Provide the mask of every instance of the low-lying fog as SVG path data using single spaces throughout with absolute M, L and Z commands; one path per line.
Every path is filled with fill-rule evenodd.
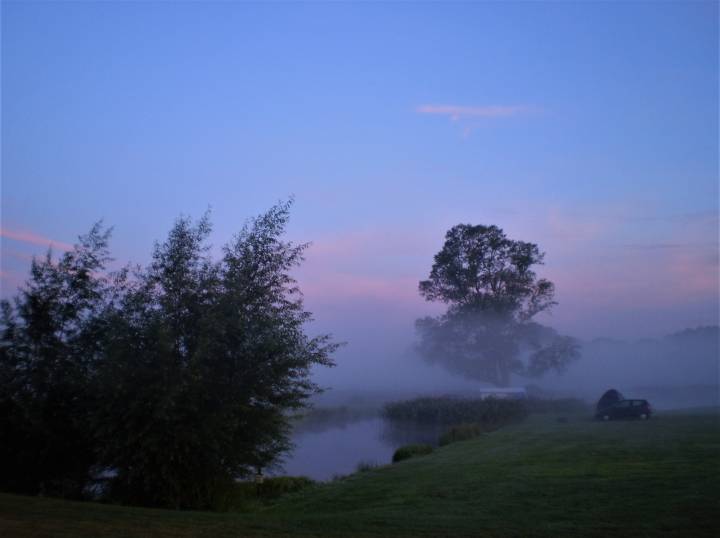
M 718 405 L 719 382 L 720 333 L 717 325 L 682 330 L 660 338 L 635 340 L 601 338 L 580 342 L 582 355 L 561 374 L 550 373 L 539 379 L 512 377 L 512 386 L 535 385 L 552 395 L 579 397 L 593 403 L 607 388 L 616 388 L 628 397 L 647 398 L 658 408 Z M 401 338 L 393 338 L 390 332 L 377 332 L 364 338 L 351 340 L 336 353 L 337 367 L 318 371 L 315 378 L 328 390 L 314 399 L 318 406 L 346 405 L 363 407 L 422 394 L 471 394 L 486 385 L 451 374 L 441 367 L 428 365 L 413 350 L 413 331 L 404 331 Z
M 380 410 L 385 402 L 407 399 L 423 395 L 476 395 L 483 384 L 453 375 L 439 367 L 427 365 L 413 350 L 413 331 L 383 329 L 367 319 L 364 337 L 354 337 L 336 354 L 337 368 L 316 371 L 316 378 L 327 390 L 314 398 L 315 409 L 335 408 L 326 416 L 321 413 L 298 423 L 293 436 L 294 450 L 288 454 L 280 473 L 305 475 L 322 481 L 353 472 L 361 465 L 389 463 L 395 448 L 408 443 L 433 443 L 440 431 L 430 425 L 399 426 L 381 418 Z M 680 331 L 660 338 L 636 340 L 598 339 L 580 341 L 582 354 L 562 375 L 550 374 L 539 379 L 512 378 L 512 385 L 518 387 L 534 384 L 550 397 L 578 397 L 593 405 L 607 388 L 616 388 L 627 397 L 648 399 L 656 410 L 718 405 L 718 381 L 719 331 L 717 325 Z

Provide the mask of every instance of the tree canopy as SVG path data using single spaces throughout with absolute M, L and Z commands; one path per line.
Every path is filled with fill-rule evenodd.
M 289 201 L 248 222 L 223 250 L 220 259 L 213 259 L 208 241 L 211 228 L 208 214 L 195 223 L 186 217 L 177 220 L 165 241 L 156 244 L 148 267 L 122 270 L 105 277 L 109 232 L 97 226 L 72 250 L 55 263 L 49 253 L 43 262 L 34 262 L 28 285 L 12 303 L 4 302 L 0 365 L 3 384 L 0 403 L 9 418 L 2 425 L 5 440 L 0 487 L 34 494 L 47 487 L 50 478 L 59 484 L 72 482 L 72 493 L 55 487 L 53 494 L 80 496 L 101 471 L 110 471 L 109 493 L 113 499 L 136 504 L 188 508 L 209 507 L 218 491 L 233 480 L 274 463 L 289 447 L 288 414 L 319 389 L 308 376 L 313 365 L 332 366 L 331 354 L 337 346 L 327 334 L 311 338 L 304 333 L 311 316 L 304 308 L 301 294 L 289 271 L 301 263 L 306 245 L 282 240 L 289 213 Z M 31 476 L 22 474 L 32 468 L 32 457 L 25 456 L 28 447 L 40 447 L 49 464 Z M 11 480 L 5 470 L 14 464 L 17 471 Z
M 419 292 L 427 301 L 441 301 L 448 305 L 446 313 L 438 317 L 427 317 L 417 320 L 416 326 L 421 338 L 418 349 L 427 360 L 441 364 L 455 373 L 499 386 L 508 386 L 512 374 L 529 377 L 538 377 L 551 370 L 562 372 L 567 364 L 579 356 L 578 347 L 575 341 L 533 321 L 534 316 L 555 306 L 553 283 L 536 275 L 532 268 L 543 263 L 544 255 L 536 244 L 509 239 L 499 227 L 493 226 L 459 224 L 448 230 L 442 249 L 435 255 L 429 278 L 419 283 Z
M 2 301 L 0 344 L 0 458 L 0 484 L 3 488 L 26 493 L 46 492 L 50 494 L 78 497 L 85 485 L 94 460 L 93 439 L 88 427 L 90 414 L 96 402 L 93 386 L 102 357 L 101 340 L 105 330 L 103 315 L 108 306 L 110 282 L 103 274 L 109 259 L 108 244 L 110 231 L 98 223 L 68 252 L 55 261 L 50 250 L 44 259 L 33 259 L 27 284 L 12 301 Z

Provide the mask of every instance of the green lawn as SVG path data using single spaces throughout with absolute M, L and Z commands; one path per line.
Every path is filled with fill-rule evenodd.
M 373 470 L 289 496 L 264 510 L 248 513 L 175 512 L 0 495 L 0 537 L 79 537 L 102 536 L 123 537 L 328 536 L 483 536 L 492 537 L 571 536 L 720 536 L 720 416 L 715 411 L 665 413 L 650 421 L 597 423 L 578 417 L 561 424 L 554 416 L 532 417 L 525 422 L 474 440 L 456 443 L 437 450 L 434 454 Z

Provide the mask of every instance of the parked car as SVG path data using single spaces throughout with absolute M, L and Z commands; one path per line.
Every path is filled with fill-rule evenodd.
M 600 420 L 605 420 L 637 418 L 637 419 L 646 420 L 650 418 L 652 414 L 652 408 L 648 401 L 643 399 L 623 399 L 596 411 L 595 417 Z
M 619 391 L 615 389 L 608 389 L 602 396 L 598 402 L 596 406 L 596 414 L 608 407 L 626 398 L 622 395 Z

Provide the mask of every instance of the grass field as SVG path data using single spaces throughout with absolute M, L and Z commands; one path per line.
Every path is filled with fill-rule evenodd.
M 534 416 L 523 422 L 477 439 L 451 444 L 429 455 L 369 471 L 282 498 L 272 506 L 246 513 L 173 512 L 5 495 L 0 495 L 0 537 L 119 537 L 392 536 L 579 537 L 633 536 L 695 537 L 720 535 L 720 416 L 717 411 L 668 412 L 649 421 L 595 423 L 584 417 L 570 417 L 567 423 L 558 422 L 554 416 Z

